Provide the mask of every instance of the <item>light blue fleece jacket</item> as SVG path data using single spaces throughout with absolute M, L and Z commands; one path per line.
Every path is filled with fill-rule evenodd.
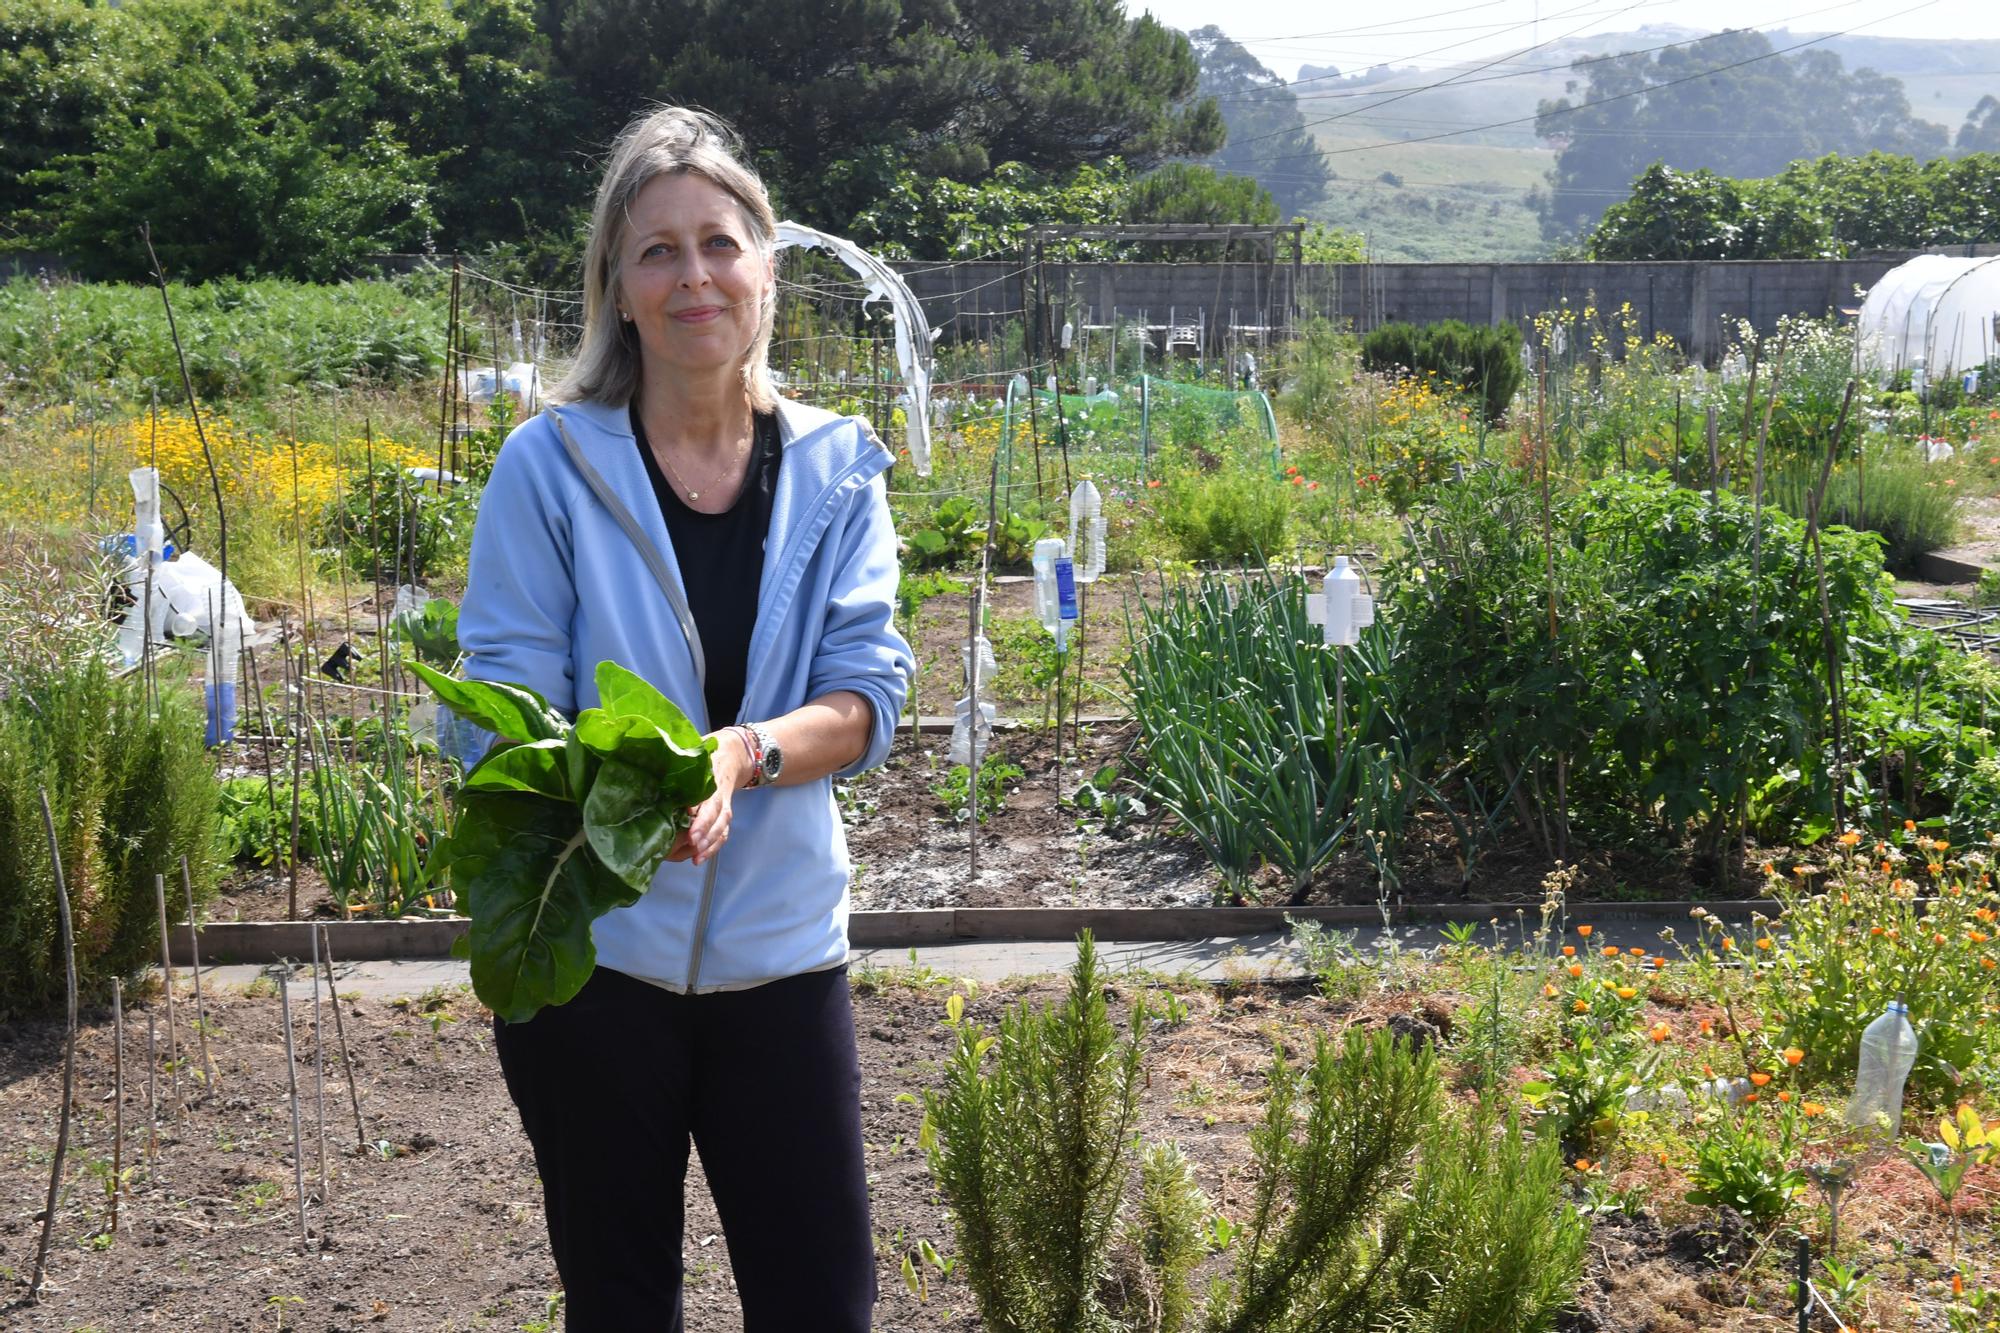
M 478 511 L 458 631 L 470 677 L 525 684 L 570 716 L 596 704 L 595 666 L 607 659 L 631 668 L 673 700 L 704 734 L 736 720 L 707 718 L 697 634 L 683 624 L 635 542 L 572 461 L 562 431 L 661 558 L 678 589 L 679 565 L 623 404 L 573 403 L 549 409 L 514 430 L 498 455 Z M 863 422 L 780 400 L 781 449 L 740 719 L 769 720 L 833 691 L 853 690 L 874 710 L 865 754 L 840 777 L 884 762 L 914 669 L 910 649 L 891 623 L 898 577 L 897 548 L 883 479 L 891 458 Z M 746 790 L 735 795 L 730 838 L 706 864 L 665 863 L 640 902 L 601 916 L 592 930 L 600 964 L 682 993 L 740 989 L 841 964 L 847 955 L 850 865 L 830 777 L 807 783 Z

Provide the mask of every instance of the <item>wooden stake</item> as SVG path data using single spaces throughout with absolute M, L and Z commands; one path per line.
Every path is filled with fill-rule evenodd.
M 77 982 L 72 919 L 55 827 L 45 787 L 38 790 L 40 806 L 52 860 L 52 866 L 66 965 L 66 1023 L 64 1064 L 58 1134 L 44 1210 L 43 1225 L 28 1294 L 29 1303 L 36 1303 L 46 1270 L 46 1259 L 53 1229 L 64 1162 L 68 1144 L 78 1012 Z
M 306 1219 L 306 1199 L 304 1186 L 302 1137 L 294 1041 L 288 998 L 289 962 L 280 966 L 278 977 L 283 1031 L 287 1058 L 288 1094 L 293 1150 L 298 1230 L 301 1245 L 308 1245 L 310 1240 Z
M 123 1124 L 124 1091 L 123 1084 L 123 1022 L 122 979 L 114 977 L 114 1100 L 113 1189 L 110 1206 L 110 1231 L 115 1235 L 118 1224 L 118 1203 L 123 1190 L 122 1151 L 124 1139 Z
M 199 953 L 199 929 L 192 892 L 190 868 L 187 857 L 183 854 L 180 859 L 180 867 L 187 907 L 187 918 L 190 929 L 191 960 L 197 1016 L 196 1023 L 207 1087 L 212 1091 L 219 1087 L 219 1081 L 209 1048 Z
M 319 1180 L 319 1202 L 323 1208 L 328 1198 L 328 1168 L 327 1164 L 324 1083 L 324 1048 L 319 996 L 320 956 L 320 932 L 316 928 L 311 932 L 312 946 L 312 1005 L 315 1064 L 315 1117 L 317 1128 L 317 1160 Z
M 319 930 L 321 936 L 320 955 L 325 969 L 331 1005 L 334 1015 L 341 1062 L 348 1082 L 353 1109 L 358 1146 L 365 1151 L 368 1146 L 358 1099 L 353 1064 L 344 1033 L 344 1020 L 340 1012 L 340 1003 L 335 982 L 330 945 L 330 934 L 325 923 L 320 923 Z
M 167 1047 L 172 1091 L 177 1115 L 184 1106 L 179 1081 L 179 1062 L 173 998 L 175 979 L 168 948 L 167 923 L 164 900 L 164 876 L 158 873 L 154 877 L 160 936 L 161 962 L 163 973 L 163 989 L 168 1035 Z

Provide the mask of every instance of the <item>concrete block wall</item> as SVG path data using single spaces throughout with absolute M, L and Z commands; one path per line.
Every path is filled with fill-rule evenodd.
M 1591 304 L 1607 314 L 1630 302 L 1643 337 L 1668 334 L 1691 354 L 1711 363 L 1735 336 L 1739 320 L 1769 334 L 1784 315 L 1820 316 L 1858 306 L 1863 291 L 1907 255 L 1836 261 L 1715 261 L 1630 263 L 1395 264 L 1309 265 L 1294 274 L 1289 264 L 1044 264 L 1040 282 L 1057 309 L 1052 327 L 1081 312 L 1086 322 L 1145 319 L 1148 323 L 1193 322 L 1204 311 L 1208 322 L 1286 327 L 1296 315 L 1325 314 L 1363 331 L 1392 320 L 1425 323 L 1451 318 L 1473 323 L 1527 323 L 1542 310 Z M 1036 285 L 1017 262 L 904 265 L 932 325 L 961 336 L 978 336 L 1021 314 L 1036 298 Z

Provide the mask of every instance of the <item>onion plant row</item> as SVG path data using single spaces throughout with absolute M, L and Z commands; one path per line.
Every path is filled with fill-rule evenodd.
M 1392 880 L 1395 849 L 1418 783 L 1413 778 L 1395 691 L 1396 637 L 1382 624 L 1366 630 L 1358 647 L 1341 650 L 1326 647 L 1320 627 L 1306 619 L 1307 583 L 1296 576 L 1264 573 L 1211 576 L 1168 587 L 1158 604 L 1144 603 L 1123 682 L 1147 745 L 1149 791 L 1181 824 L 1219 868 L 1231 900 L 1242 901 L 1259 862 L 1282 872 L 1294 901 L 1302 900 L 1314 872 L 1344 846 L 1358 847 L 1370 858 L 1385 889 Z

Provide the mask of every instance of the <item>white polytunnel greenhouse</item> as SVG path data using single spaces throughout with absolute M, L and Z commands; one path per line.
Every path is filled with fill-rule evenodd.
M 2000 357 L 2000 256 L 1976 257 L 1921 255 L 1887 272 L 1867 293 L 1858 319 L 1857 350 L 1860 371 L 1886 377 L 1900 371 L 1922 369 L 1930 379 L 1979 370 Z

